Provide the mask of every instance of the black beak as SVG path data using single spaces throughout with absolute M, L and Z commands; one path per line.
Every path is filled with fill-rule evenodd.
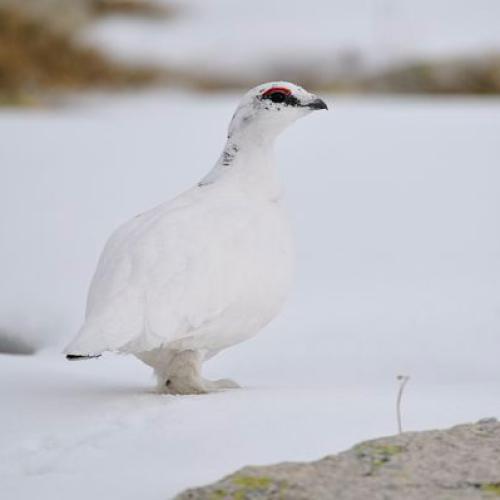
M 326 104 L 322 99 L 318 98 L 308 104 L 307 107 L 313 110 L 328 110 L 328 108 Z

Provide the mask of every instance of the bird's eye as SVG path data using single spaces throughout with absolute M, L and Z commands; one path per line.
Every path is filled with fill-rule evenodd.
M 286 94 L 282 93 L 284 92 L 277 91 L 272 93 L 268 96 L 271 101 L 276 103 L 280 103 L 284 102 L 286 98 Z
M 283 103 L 286 99 L 291 93 L 290 89 L 284 88 L 271 88 L 262 94 L 263 99 L 268 99 L 275 103 Z

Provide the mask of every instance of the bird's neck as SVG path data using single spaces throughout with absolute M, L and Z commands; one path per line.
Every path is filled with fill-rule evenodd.
M 244 192 L 251 196 L 273 200 L 280 198 L 282 189 L 278 177 L 275 165 L 273 147 L 275 141 L 250 141 L 243 138 L 229 137 L 220 157 L 214 167 L 200 183 L 200 187 L 213 184 L 225 184 Z

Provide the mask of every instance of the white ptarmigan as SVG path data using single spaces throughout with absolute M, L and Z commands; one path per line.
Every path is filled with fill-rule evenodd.
M 201 376 L 201 363 L 222 350 L 256 335 L 280 310 L 291 284 L 293 265 L 293 249 L 282 191 L 273 160 L 273 144 L 278 134 L 294 121 L 314 110 L 328 109 L 323 100 L 288 81 L 261 84 L 244 95 L 230 123 L 227 142 L 216 165 L 200 183 L 172 200 L 136 217 L 116 230 L 104 248 L 89 290 L 85 321 L 77 336 L 65 350 L 68 359 L 83 359 L 98 356 L 105 351 L 133 354 L 154 369 L 163 392 L 179 394 L 203 393 L 238 386 L 231 380 L 208 381 Z

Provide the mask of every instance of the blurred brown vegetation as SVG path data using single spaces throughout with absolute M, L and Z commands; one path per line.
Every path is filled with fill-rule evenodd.
M 149 84 L 160 78 L 160 73 L 154 68 L 138 68 L 116 63 L 96 50 L 78 45 L 69 33 L 55 29 L 39 18 L 27 15 L 23 11 L 7 6 L 0 6 L 0 104 L 30 104 L 37 101 L 40 95 L 49 91 L 73 90 L 97 87 L 120 87 Z
M 153 1 L 143 0 L 89 0 L 90 7 L 93 14 L 98 16 L 105 15 L 113 15 L 117 14 L 124 15 L 130 15 L 135 17 L 139 16 L 151 18 L 164 18 L 169 17 L 174 14 L 174 9 L 164 4 L 159 4 Z
M 333 56 L 317 63 L 294 61 L 293 65 L 269 67 L 267 71 L 256 74 L 253 80 L 251 76 L 222 74 L 194 68 L 174 71 L 163 68 L 137 66 L 116 62 L 95 48 L 86 47 L 78 43 L 76 35 L 98 17 L 119 14 L 164 19 L 177 14 L 174 8 L 148 0 L 0 0 L 0 105 L 34 104 L 47 96 L 69 91 L 106 88 L 110 89 L 168 83 L 201 91 L 214 92 L 252 87 L 264 80 L 285 80 L 296 81 L 309 88 L 319 91 L 371 93 L 452 94 L 500 94 L 500 55 L 433 61 L 411 62 L 370 73 L 363 67 L 361 55 L 355 53 L 343 58 Z
M 493 55 L 474 58 L 460 58 L 449 60 L 442 60 L 431 62 L 418 62 L 397 66 L 372 76 L 361 78 L 356 81 L 350 82 L 352 87 L 360 91 L 371 92 L 395 93 L 432 94 L 471 94 L 484 95 L 500 93 L 500 55 Z
M 284 80 L 297 82 L 305 87 L 316 91 L 344 93 L 385 94 L 473 95 L 500 95 L 500 54 L 475 58 L 414 62 L 398 65 L 371 73 L 360 71 L 356 75 L 351 74 L 347 76 L 341 71 L 329 70 L 330 77 L 325 77 L 324 73 L 316 68 L 282 68 L 278 73 L 271 71 L 267 74 L 254 79 L 247 76 L 204 74 L 195 71 L 176 74 L 175 82 L 200 91 L 213 92 L 248 89 L 266 80 Z

